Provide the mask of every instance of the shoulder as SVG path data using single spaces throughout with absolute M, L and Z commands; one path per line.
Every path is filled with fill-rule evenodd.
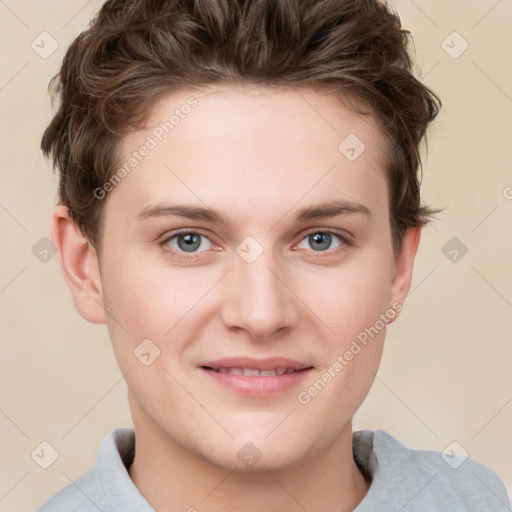
M 100 510 L 105 512 L 112 510 L 97 478 L 96 468 L 94 466 L 83 475 L 75 481 L 70 483 L 51 498 L 39 508 L 35 512 L 97 512 Z
M 84 474 L 76 480 L 70 483 L 39 508 L 36 512 L 90 512 L 122 510 L 153 511 L 140 494 L 131 480 L 127 469 L 132 461 L 135 439 L 133 428 L 119 428 L 110 432 L 103 440 L 99 448 L 95 464 Z
M 369 494 L 371 498 L 388 499 L 394 503 L 399 503 L 402 511 L 435 511 L 439 510 L 492 512 L 511 510 L 505 486 L 494 472 L 470 458 L 458 456 L 450 448 L 444 452 L 409 449 L 392 436 L 384 431 L 362 431 L 354 433 L 355 446 L 362 445 L 370 455 L 363 457 L 373 478 Z

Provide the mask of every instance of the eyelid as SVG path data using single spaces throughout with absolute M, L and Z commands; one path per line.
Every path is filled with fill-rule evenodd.
M 164 239 L 159 243 L 164 244 L 166 243 L 170 240 L 181 234 L 198 234 L 210 240 L 211 241 L 210 237 L 203 232 L 200 228 L 183 228 L 175 230 L 174 230 L 168 234 L 164 235 Z
M 334 234 L 345 240 L 349 241 L 349 238 L 356 238 L 351 233 L 345 230 L 338 229 L 334 228 L 329 228 L 316 227 L 312 228 L 308 228 L 299 234 L 302 238 L 311 234 L 318 233 L 329 233 Z

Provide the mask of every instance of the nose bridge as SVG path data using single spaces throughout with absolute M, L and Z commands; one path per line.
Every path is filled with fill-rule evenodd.
M 296 321 L 297 316 L 293 296 L 282 281 L 286 281 L 282 275 L 282 266 L 278 264 L 271 250 L 264 250 L 262 246 L 249 237 L 238 246 L 233 268 L 227 287 L 226 298 L 223 305 L 223 318 L 226 325 L 232 327 L 239 327 L 249 331 L 253 338 L 261 339 L 269 337 L 277 330 L 290 326 Z

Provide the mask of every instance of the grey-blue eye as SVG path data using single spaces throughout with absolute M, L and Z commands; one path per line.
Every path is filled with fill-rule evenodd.
M 178 253 L 193 253 L 206 251 L 210 249 L 212 243 L 207 236 L 191 231 L 183 231 L 170 236 L 163 244 L 168 245 Z M 328 231 L 315 231 L 305 236 L 300 243 L 300 247 L 307 249 L 311 248 L 316 252 L 326 251 L 329 249 L 335 249 L 347 243 L 341 235 Z M 309 248 L 302 245 L 307 241 Z M 336 244 L 336 238 L 339 242 Z
M 171 247 L 179 252 L 181 251 L 190 253 L 195 252 L 203 252 L 197 250 L 204 245 L 203 241 L 206 240 L 211 244 L 207 237 L 199 233 L 191 232 L 181 232 L 183 233 L 178 233 L 167 239 L 164 243 L 171 246 Z
M 301 244 L 306 240 L 315 251 L 324 251 L 331 248 L 334 239 L 336 238 L 341 241 L 335 248 L 343 245 L 343 241 L 340 235 L 333 233 L 325 231 L 320 231 L 311 233 L 304 238 Z

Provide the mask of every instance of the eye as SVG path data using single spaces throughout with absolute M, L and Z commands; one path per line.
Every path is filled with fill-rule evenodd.
M 166 239 L 161 245 L 168 245 L 177 252 L 193 253 L 198 252 L 202 252 L 211 248 L 212 242 L 203 234 L 191 231 L 183 231 L 174 234 Z M 207 239 L 207 244 L 203 243 Z M 202 248 L 202 250 L 198 249 Z
M 298 247 L 305 248 L 301 245 L 306 241 L 312 247 L 315 252 L 327 251 L 329 249 L 335 249 L 340 247 L 344 245 L 350 245 L 345 238 L 331 230 L 320 230 L 311 232 L 304 237 Z M 332 247 L 334 239 L 338 239 L 338 244 Z
M 163 246 L 168 246 L 175 252 L 179 254 L 187 253 L 192 254 L 210 250 L 214 245 L 210 239 L 205 235 L 199 232 L 183 230 L 168 237 L 160 244 Z M 303 243 L 308 243 L 314 252 L 322 252 L 326 251 L 330 252 L 335 249 L 351 244 L 344 236 L 330 229 L 312 231 L 306 235 L 299 244 L 299 248 L 308 249 L 308 247 L 304 247 Z

